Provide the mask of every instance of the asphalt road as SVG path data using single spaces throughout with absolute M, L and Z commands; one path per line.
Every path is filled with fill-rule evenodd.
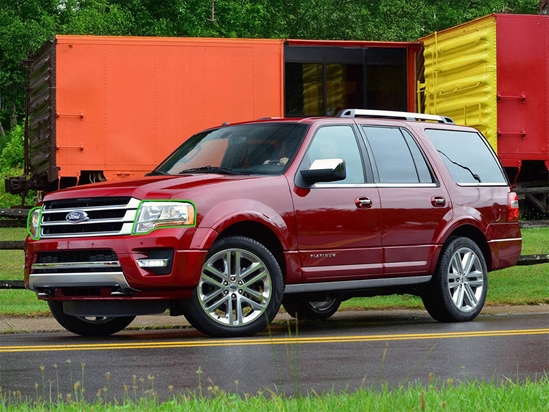
M 354 390 L 360 387 L 396 386 L 419 382 L 477 379 L 492 380 L 510 379 L 516 382 L 527 378 L 537 379 L 549 372 L 549 312 L 546 305 L 520 313 L 481 314 L 474 322 L 444 324 L 435 322 L 423 311 L 340 312 L 326 322 L 296 323 L 280 316 L 271 331 L 246 339 L 217 339 L 206 337 L 183 323 L 160 329 L 130 329 L 104 339 L 87 339 L 61 331 L 34 333 L 5 333 L 0 335 L 0 385 L 4 391 L 15 390 L 29 397 L 74 393 L 74 386 L 85 389 L 85 396 L 93 400 L 98 394 L 107 399 L 148 395 L 152 389 L 163 400 L 171 393 L 206 392 L 218 390 L 251 394 L 272 391 L 289 395 L 328 391 Z

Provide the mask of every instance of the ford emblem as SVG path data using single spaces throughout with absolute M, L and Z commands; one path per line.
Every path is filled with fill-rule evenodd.
M 76 210 L 72 211 L 66 215 L 66 221 L 70 222 L 71 223 L 80 223 L 85 221 L 89 219 L 87 212 Z

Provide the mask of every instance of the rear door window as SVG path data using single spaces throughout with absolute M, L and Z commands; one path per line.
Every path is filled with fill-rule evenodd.
M 460 185 L 508 185 L 507 180 L 494 152 L 491 148 L 488 143 L 479 133 L 475 132 L 433 129 L 426 129 L 426 134 L 435 147 L 452 176 L 455 182 Z
M 372 151 L 378 175 L 376 180 L 380 183 L 405 184 L 434 183 L 433 175 L 430 168 L 417 144 L 409 132 L 401 128 L 389 127 L 362 126 L 368 140 L 367 141 Z

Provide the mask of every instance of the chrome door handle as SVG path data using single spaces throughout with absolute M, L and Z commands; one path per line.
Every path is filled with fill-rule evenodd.
M 355 198 L 355 204 L 357 208 L 371 208 L 372 206 L 372 202 L 370 198 L 366 197 Z
M 446 201 L 444 197 L 438 196 L 434 196 L 432 197 L 431 198 L 431 204 L 436 207 L 442 207 L 446 205 Z

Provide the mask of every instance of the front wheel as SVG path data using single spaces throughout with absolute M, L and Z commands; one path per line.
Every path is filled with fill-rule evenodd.
M 217 241 L 209 252 L 203 266 L 199 283 L 189 299 L 184 301 L 184 315 L 195 328 L 206 334 L 222 337 L 251 336 L 266 328 L 272 321 L 280 308 L 283 292 L 283 278 L 279 264 L 271 252 L 259 242 L 246 237 L 232 236 Z
M 60 301 L 48 301 L 49 308 L 53 316 L 60 325 L 70 332 L 83 336 L 107 336 L 119 332 L 129 325 L 135 318 L 135 316 L 113 317 L 84 317 L 67 315 L 63 310 L 63 303 Z
M 336 313 L 341 303 L 340 298 L 332 297 L 321 301 L 288 300 L 283 303 L 284 308 L 290 316 L 299 320 L 326 320 Z
M 429 314 L 435 319 L 442 322 L 468 321 L 474 319 L 482 310 L 486 297 L 488 285 L 487 268 L 484 257 L 478 245 L 469 238 L 458 237 L 449 241 L 442 253 L 431 283 L 422 297 L 425 306 Z

